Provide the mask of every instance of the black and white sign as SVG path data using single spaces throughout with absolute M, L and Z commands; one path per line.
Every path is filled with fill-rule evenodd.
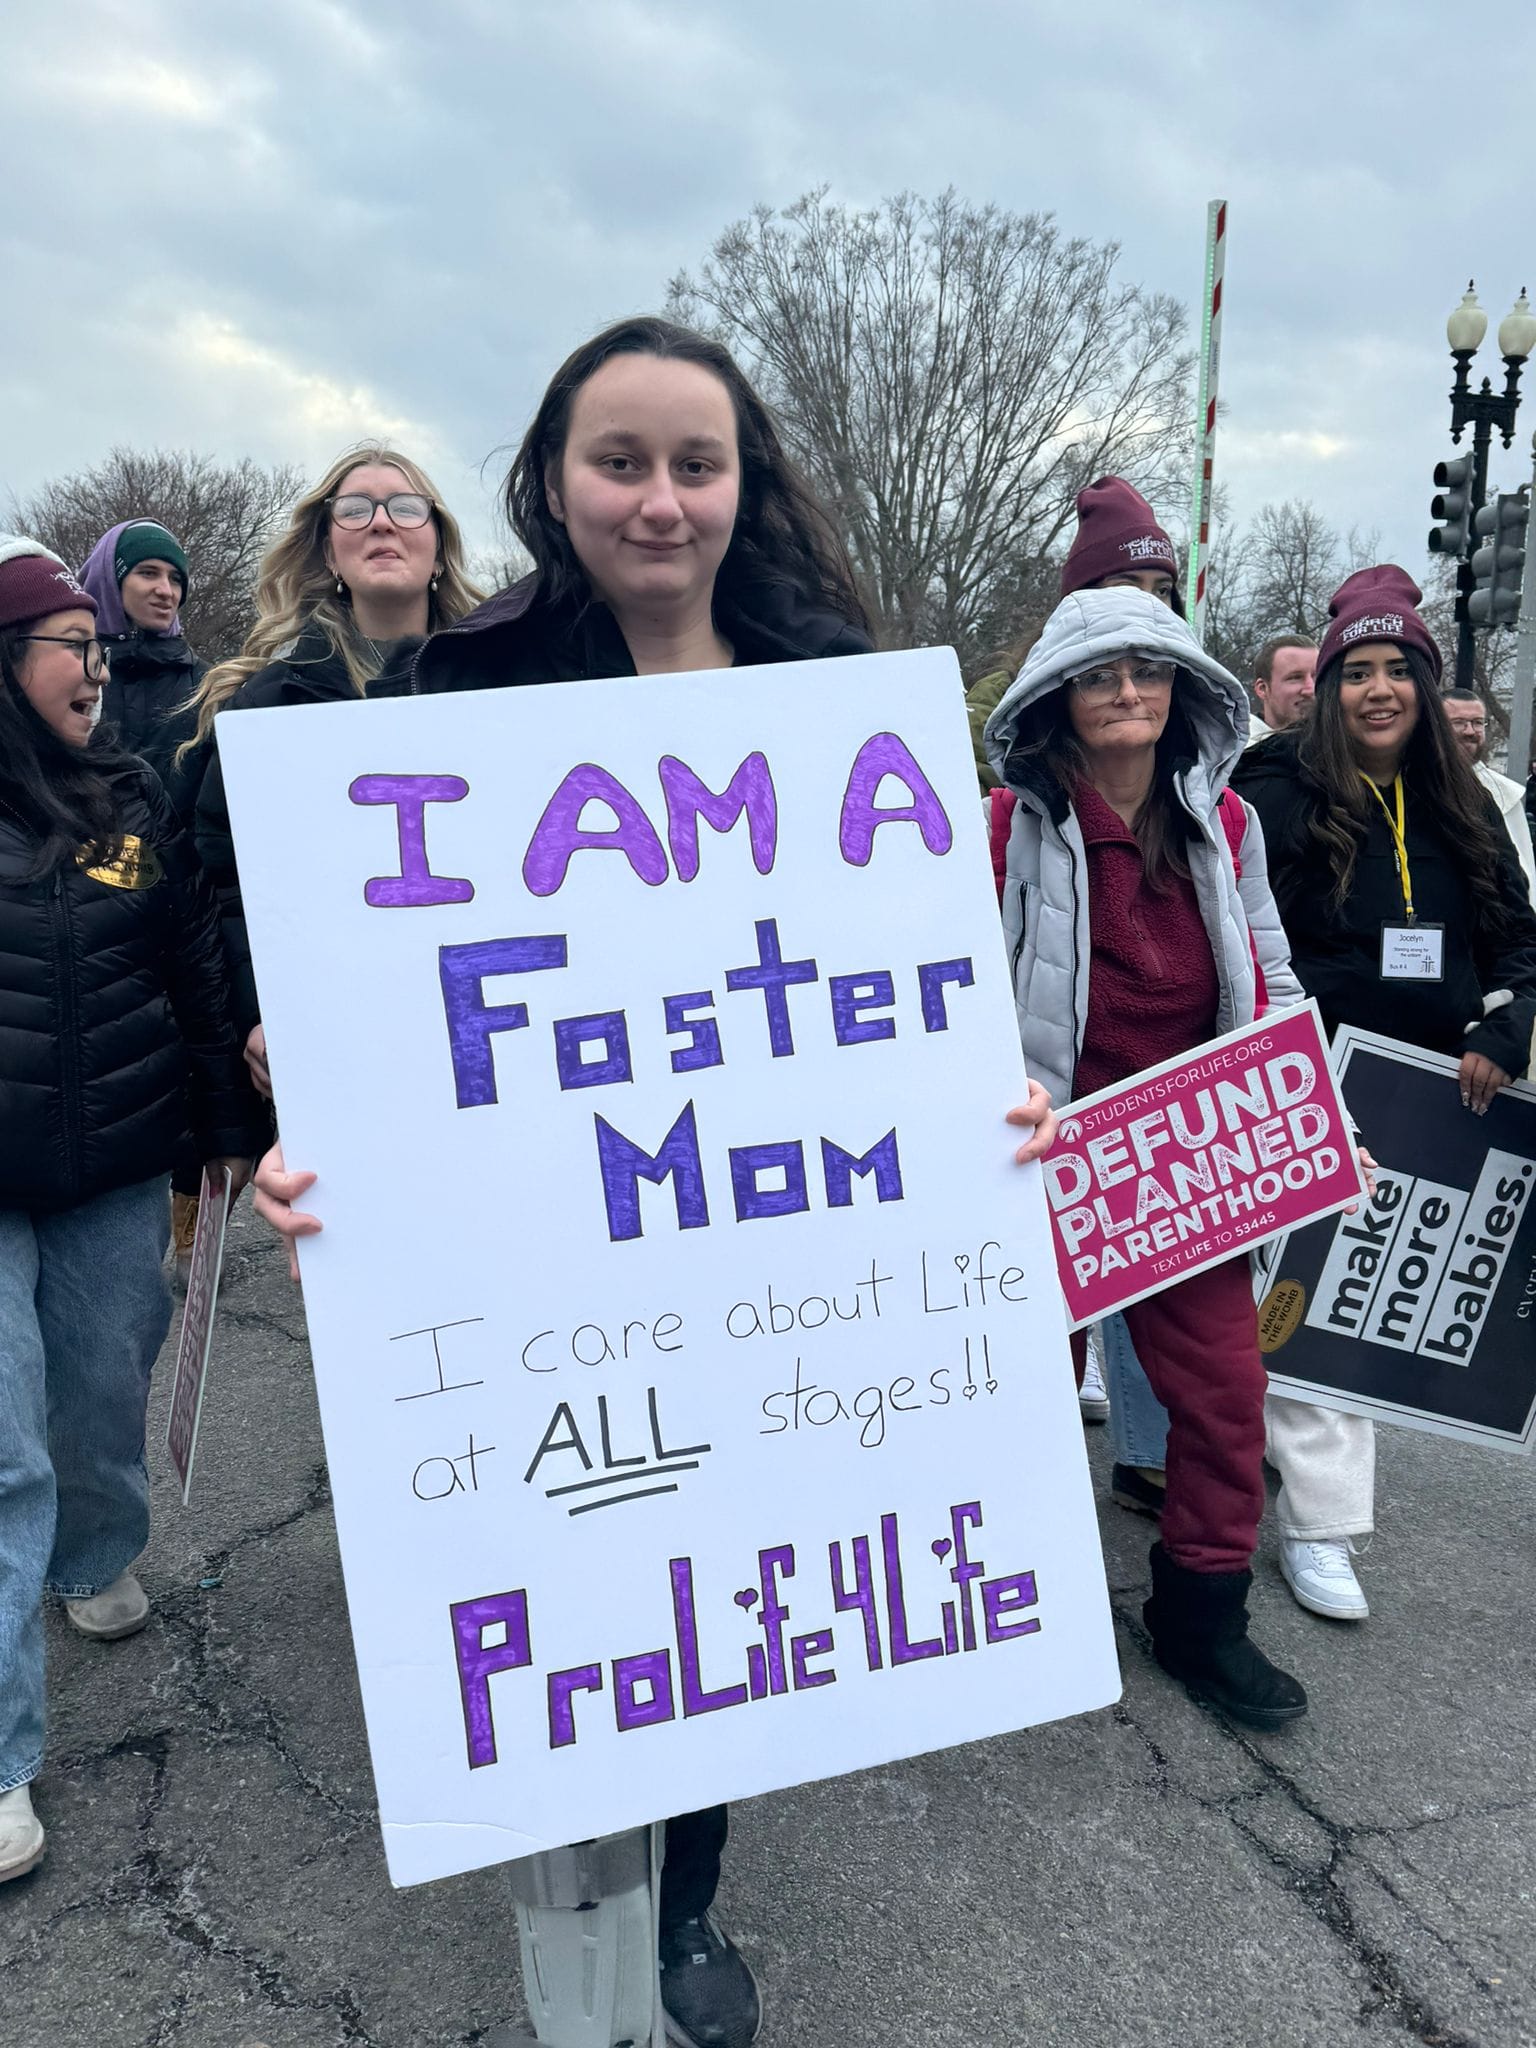
M 1381 1166 L 1375 1196 L 1354 1214 L 1337 1216 L 1299 1230 L 1275 1247 L 1261 1283 L 1260 1340 L 1274 1389 L 1306 1401 L 1507 1449 L 1530 1451 L 1536 1436 L 1536 1089 L 1522 1083 L 1499 1092 L 1483 1117 L 1463 1106 L 1456 1061 L 1345 1026 L 1334 1038 L 1335 1064 L 1347 1105 Z

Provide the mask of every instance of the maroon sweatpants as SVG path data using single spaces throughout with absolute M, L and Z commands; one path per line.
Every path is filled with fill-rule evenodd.
M 1121 1311 L 1147 1379 L 1169 1416 L 1166 1458 L 1166 1501 L 1161 1520 L 1162 1542 L 1172 1561 L 1195 1572 L 1245 1571 L 1251 1562 L 1265 1500 L 1262 1470 L 1265 1440 L 1263 1409 L 1267 1381 L 1257 1342 L 1257 1325 L 1248 1258 L 1244 1256 L 1203 1268 L 1180 1283 Z M 1072 1335 L 1074 1366 L 1081 1385 L 1085 1356 L 1085 1332 Z

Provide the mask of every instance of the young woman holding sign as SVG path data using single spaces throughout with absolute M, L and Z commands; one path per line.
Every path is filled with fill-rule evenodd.
M 1277 899 L 1300 983 L 1318 1002 L 1327 1031 L 1347 1023 L 1459 1059 L 1462 1099 L 1469 1111 L 1481 1114 L 1497 1090 L 1526 1072 L 1536 1011 L 1536 923 L 1515 853 L 1495 807 L 1456 743 L 1438 693 L 1441 653 L 1416 609 L 1421 592 L 1404 571 L 1389 563 L 1353 574 L 1334 595 L 1321 647 L 1313 714 L 1296 735 L 1284 734 L 1247 754 L 1233 778 L 1263 822 Z M 1350 1561 L 1354 1539 L 1371 1533 L 1374 1513 L 1374 1432 L 1369 1420 L 1273 1396 L 1268 1404 L 1272 1451 L 1285 1479 L 1278 1505 L 1283 1573 L 1301 1605 L 1335 1620 L 1364 1619 L 1368 1606 Z
M 1262 835 L 1251 813 L 1242 813 L 1239 876 L 1223 813 L 1223 784 L 1247 740 L 1247 697 L 1239 682 L 1201 649 L 1181 617 L 1151 592 L 1116 587 L 1081 591 L 1063 599 L 985 728 L 992 765 L 1014 796 L 1002 905 L 1029 1070 L 1059 1099 L 1089 1094 L 1254 1020 L 1260 974 L 1272 1008 L 1301 999 L 1266 876 Z M 1149 1380 L 1170 1415 L 1167 1492 L 1145 1615 L 1161 1665 L 1237 1718 L 1274 1729 L 1306 1711 L 1306 1692 L 1246 1638 L 1250 1563 L 1263 1508 L 1264 1375 L 1247 1257 L 1217 1263 L 1121 1312 Z
M 221 711 L 405 694 L 412 688 L 411 667 L 427 633 L 461 619 L 480 597 L 467 577 L 459 528 L 424 472 L 394 449 L 368 443 L 345 454 L 294 504 L 288 527 L 262 562 L 256 593 L 257 617 L 240 655 L 209 670 L 196 694 L 196 733 L 177 755 L 201 780 L 194 819 L 198 850 L 219 895 L 236 1017 L 251 1074 L 264 1095 L 271 1091 L 223 781 L 211 732 Z
M 427 643 L 413 666 L 414 686 L 430 691 L 701 670 L 861 654 L 871 646 L 846 554 L 825 514 L 789 464 L 765 408 L 726 350 L 658 318 L 615 325 L 576 350 L 556 374 L 521 445 L 505 487 L 509 519 L 535 566 L 530 575 Z M 672 2032 L 700 2048 L 746 2048 L 760 2026 L 761 2005 L 751 1971 L 711 1913 L 727 1826 L 724 1807 L 671 1820 L 661 1887 L 660 1982 Z M 290 1239 L 320 1228 L 318 1220 L 290 1208 L 316 1176 L 285 1172 L 279 1150 L 262 1163 L 260 1208 Z M 1033 1131 L 1018 1156 L 1036 1158 L 1054 1132 L 1047 1097 L 1037 1088 L 1010 1120 Z
M 190 1111 L 201 1158 L 224 1160 L 236 1192 L 247 1179 L 256 1139 L 227 1005 L 214 904 L 187 839 L 154 772 L 95 732 L 106 673 L 94 601 L 58 559 L 31 539 L 0 536 L 0 1390 L 0 1881 L 21 1875 L 41 1858 L 45 1841 L 28 1789 L 42 1762 L 44 1734 L 44 1591 L 57 1593 L 74 1628 L 99 1641 L 126 1636 L 145 1626 L 150 1602 L 130 1568 L 149 1537 L 149 1492 L 143 1456 L 150 1371 L 171 1319 L 162 1263 L 169 1218 L 168 1175 Z

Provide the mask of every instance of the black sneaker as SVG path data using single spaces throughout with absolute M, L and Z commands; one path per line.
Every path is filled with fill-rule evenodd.
M 1131 1511 L 1159 1519 L 1165 1506 L 1165 1487 L 1146 1478 L 1140 1468 L 1116 1462 L 1112 1465 L 1110 1495 L 1114 1502 Z
M 757 2039 L 763 2018 L 758 1986 L 744 1957 L 720 1928 L 711 1911 L 661 1926 L 658 1943 L 660 1986 L 668 2038 L 683 2048 L 746 2048 Z

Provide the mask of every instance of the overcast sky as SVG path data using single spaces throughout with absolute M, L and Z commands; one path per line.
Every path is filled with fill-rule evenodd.
M 1231 204 L 1218 472 L 1241 518 L 1269 498 L 1308 496 L 1340 525 L 1379 526 L 1388 551 L 1422 573 L 1432 464 L 1449 450 L 1445 318 L 1471 274 L 1495 325 L 1535 268 L 1530 195 L 1536 14 L 1502 7 L 1471 16 L 1423 1 L 1070 7 L 1043 0 L 228 0 L 57 0 L 11 25 L 5 155 L 14 181 L 2 224 L 7 328 L 0 356 L 0 503 L 121 443 L 297 461 L 313 474 L 358 436 L 383 432 L 419 455 L 479 547 L 494 545 L 494 486 L 551 369 L 572 345 L 609 318 L 660 305 L 667 279 L 758 201 L 781 206 L 818 183 L 855 205 L 907 188 L 1054 212 L 1067 233 L 1120 242 L 1122 274 L 1198 306 L 1207 200 Z M 1494 480 L 1509 488 L 1527 477 L 1535 403 Z

